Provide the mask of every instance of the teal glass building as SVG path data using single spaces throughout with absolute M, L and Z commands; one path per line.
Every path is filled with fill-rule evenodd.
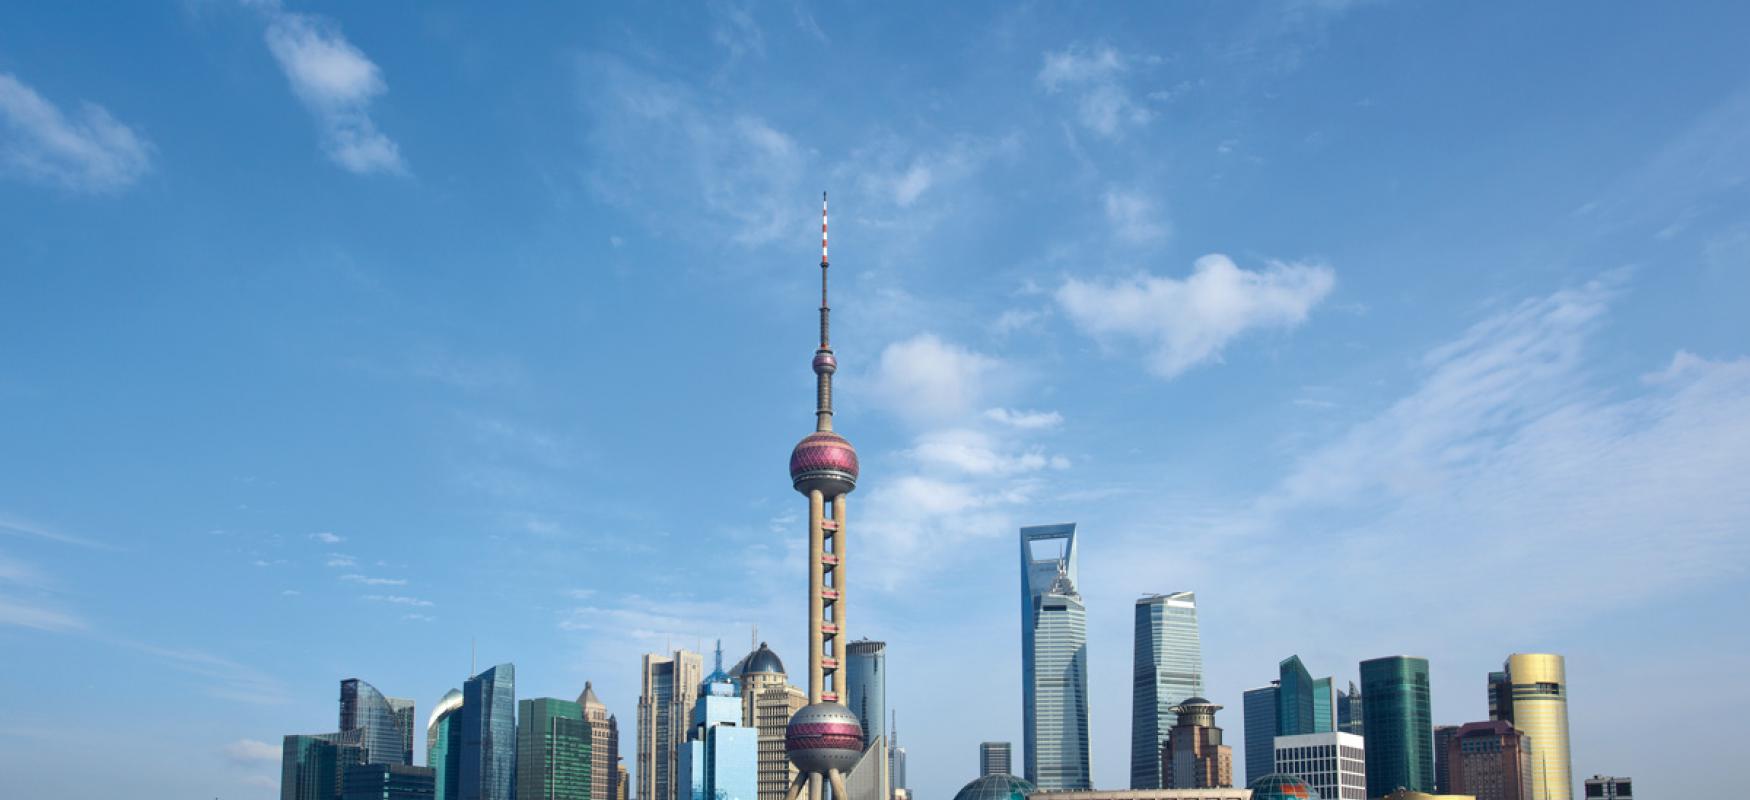
M 361 731 L 355 730 L 329 734 L 284 736 L 282 751 L 281 800 L 334 800 L 340 795 L 346 768 L 364 762 L 365 751 L 361 744 Z
M 515 784 L 516 800 L 589 800 L 592 774 L 592 733 L 579 703 L 553 698 L 537 698 L 518 701 L 516 753 L 517 777 Z
M 1332 732 L 1336 730 L 1337 699 L 1331 677 L 1314 679 L 1297 655 L 1279 662 L 1277 725 L 1276 735 L 1287 736 Z
M 342 791 L 337 800 L 430 800 L 434 795 L 434 773 L 431 768 L 399 764 L 362 764 L 346 767 L 342 783 Z
M 463 688 L 461 751 L 459 777 L 459 800 L 513 800 L 516 774 L 515 666 L 506 662 L 493 667 L 467 680 Z
M 459 800 L 460 761 L 462 749 L 461 744 L 461 722 L 460 713 L 464 697 L 459 689 L 450 689 L 434 708 L 427 727 L 427 766 L 434 770 L 434 800 Z
M 1162 788 L 1163 782 L 1161 770 L 1162 747 L 1178 717 L 1170 710 L 1186 699 L 1203 695 L 1203 672 L 1195 595 L 1189 591 L 1142 597 L 1135 602 L 1132 727 L 1130 789 Z
M 1091 790 L 1085 609 L 1076 586 L 1076 525 L 1069 524 L 1026 527 L 1021 529 L 1024 763 L 1027 781 L 1044 791 Z
M 1428 660 L 1419 657 L 1391 656 L 1360 662 L 1361 691 L 1366 700 L 1363 706 L 1368 797 L 1382 797 L 1399 788 L 1420 792 L 1434 792 L 1436 788 Z

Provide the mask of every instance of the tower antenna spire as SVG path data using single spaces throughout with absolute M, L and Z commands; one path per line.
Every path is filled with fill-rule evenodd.
M 836 369 L 836 358 L 830 342 L 830 307 L 828 299 L 828 216 L 827 193 L 822 191 L 822 237 L 820 325 L 820 342 L 813 361 L 813 368 L 817 376 L 817 431 L 831 431 L 833 411 L 832 404 L 832 376 Z

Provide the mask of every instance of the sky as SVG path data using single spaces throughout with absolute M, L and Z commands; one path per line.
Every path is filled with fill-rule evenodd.
M 1406 653 L 1430 658 L 1436 724 L 1486 719 L 1485 675 L 1514 651 L 1567 656 L 1574 774 L 1631 775 L 1648 796 L 1700 795 L 1728 773 L 1750 704 L 1750 289 L 1750 5 L 1300 0 L 1119 4 L 531 4 L 186 2 L 21 4 L 0 25 L 0 641 L 19 688 L 0 698 L 0 777 L 19 797 L 274 798 L 281 736 L 334 730 L 339 680 L 356 676 L 428 710 L 476 664 L 516 663 L 519 697 L 575 697 L 589 680 L 620 721 L 629 764 L 641 653 L 770 642 L 799 677 L 805 663 L 804 501 L 786 480 L 787 450 L 812 428 L 817 201 L 831 191 L 838 428 L 860 449 L 863 478 L 849 502 L 849 632 L 888 642 L 889 688 L 916 798 L 942 800 L 974 776 L 978 741 L 1020 739 L 1019 526 L 1077 521 L 1088 628 L 1095 783 L 1122 788 L 1128 777 L 1132 602 L 1144 592 L 1196 591 L 1208 694 L 1238 744 L 1241 691 L 1267 682 L 1288 654 L 1346 686 L 1364 658 Z

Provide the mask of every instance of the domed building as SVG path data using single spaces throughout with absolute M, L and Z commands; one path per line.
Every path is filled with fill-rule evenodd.
M 1298 777 L 1282 773 L 1271 773 L 1254 780 L 1248 787 L 1252 793 L 1252 800 L 1321 800 L 1319 794 L 1305 781 Z
M 968 783 L 957 792 L 952 800 L 1025 800 L 1038 789 L 1033 784 L 1025 780 L 1009 774 L 992 774 L 980 777 Z
M 761 642 L 729 671 L 740 687 L 743 706 L 743 726 L 758 730 L 759 766 L 759 800 L 784 800 L 786 790 L 796 774 L 796 768 L 789 762 L 785 748 L 785 736 L 790 717 L 808 704 L 806 691 L 790 684 L 782 660 L 765 642 Z

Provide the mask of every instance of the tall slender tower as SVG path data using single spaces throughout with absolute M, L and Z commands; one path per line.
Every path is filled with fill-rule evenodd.
M 820 337 L 811 365 L 817 379 L 816 430 L 797 443 L 788 462 L 794 488 L 809 500 L 808 596 L 809 612 L 808 706 L 794 714 L 786 730 L 786 753 L 799 772 L 787 791 L 787 800 L 797 800 L 806 786 L 810 800 L 824 800 L 823 784 L 831 784 L 833 800 L 849 800 L 843 776 L 860 761 L 863 749 L 862 730 L 857 716 L 840 702 L 844 687 L 838 677 L 846 634 L 846 497 L 855 487 L 860 465 L 850 442 L 833 430 L 832 380 L 837 361 L 830 343 L 828 294 L 827 199 L 823 191 L 822 222 Z

